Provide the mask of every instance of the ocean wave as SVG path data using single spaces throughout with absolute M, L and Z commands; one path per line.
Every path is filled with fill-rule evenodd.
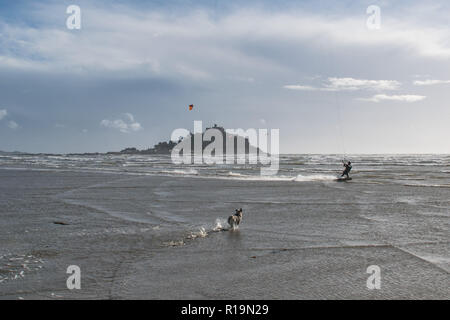
M 441 188 L 450 188 L 450 185 L 436 184 L 403 184 L 404 186 L 411 187 L 424 187 Z
M 275 175 L 271 176 L 267 175 L 247 175 L 239 173 L 232 172 L 230 171 L 226 177 L 232 179 L 238 180 L 257 181 L 289 181 L 302 182 L 325 181 L 331 181 L 336 180 L 336 176 L 323 174 L 305 175 L 298 174 L 297 176 Z
M 176 169 L 172 170 L 164 170 L 160 172 L 166 174 L 184 175 L 198 175 L 199 173 L 197 170 L 193 169 L 188 169 L 184 170 L 180 169 Z
M 276 175 L 272 176 L 260 175 L 248 175 L 237 173 L 232 172 L 230 171 L 227 176 L 222 176 L 224 177 L 216 176 L 219 178 L 226 178 L 234 180 L 258 181 L 292 181 L 296 178 L 294 177 Z
M 240 173 L 237 173 L 233 172 L 229 171 L 231 172 L 228 172 L 228 176 L 237 177 L 242 177 L 245 176 Z
M 332 181 L 337 179 L 336 176 L 330 175 L 319 174 L 311 175 L 302 175 L 300 174 L 293 180 L 299 182 L 319 181 Z

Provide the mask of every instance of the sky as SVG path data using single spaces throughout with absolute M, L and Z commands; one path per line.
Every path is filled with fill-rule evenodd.
M 0 0 L 0 150 L 57 153 L 118 151 L 127 147 L 148 148 L 160 141 L 167 141 L 174 129 L 183 128 L 193 131 L 193 120 L 202 120 L 204 127 L 217 124 L 227 128 L 279 129 L 281 153 L 450 153 L 450 104 L 450 23 L 448 17 L 449 1 L 302 1 L 170 0 L 144 1 L 130 0 L 12 1 Z M 81 10 L 81 29 L 68 29 L 66 23 L 71 14 L 66 12 L 69 5 L 77 5 Z M 366 12 L 371 4 L 380 8 L 379 25 L 374 25 L 373 11 Z M 188 111 L 189 104 L 194 104 L 194 110 Z

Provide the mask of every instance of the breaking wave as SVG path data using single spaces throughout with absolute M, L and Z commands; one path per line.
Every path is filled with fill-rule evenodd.
M 303 175 L 299 174 L 295 179 L 294 181 L 300 182 L 317 181 L 331 181 L 336 180 L 336 176 L 330 175 L 317 174 L 315 175 Z
M 183 175 L 197 175 L 199 174 L 197 170 L 193 169 L 182 170 L 180 169 L 176 169 L 172 170 L 164 170 L 160 172 L 166 174 Z
M 235 180 L 259 181 L 289 181 L 302 182 L 325 181 L 331 181 L 336 180 L 336 176 L 330 175 L 319 174 L 311 175 L 302 175 L 300 174 L 296 176 L 276 175 L 272 176 L 256 175 L 245 175 L 238 173 L 229 172 L 228 178 Z

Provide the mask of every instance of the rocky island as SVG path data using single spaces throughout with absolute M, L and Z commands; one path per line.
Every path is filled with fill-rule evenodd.
M 262 152 L 258 147 L 251 145 L 248 138 L 235 134 L 230 134 L 222 127 L 215 124 L 212 127 L 206 128 L 204 132 L 194 134 L 191 132 L 188 136 L 179 138 L 178 142 L 170 141 L 172 140 L 156 143 L 153 148 L 151 148 L 140 150 L 134 147 L 129 147 L 124 149 L 119 152 L 109 152 L 106 154 L 112 154 L 116 155 L 121 154 L 171 154 L 173 148 L 186 139 L 190 139 L 191 152 L 194 153 L 194 141 L 202 141 L 202 151 L 209 145 L 216 141 L 215 140 L 214 136 L 209 139 L 204 137 L 211 128 L 217 130 L 221 133 L 223 140 L 219 145 L 225 153 L 226 146 L 233 146 L 234 150 L 234 154 L 239 154 L 238 147 L 240 142 L 245 150 L 245 155 L 250 153 L 255 154 Z

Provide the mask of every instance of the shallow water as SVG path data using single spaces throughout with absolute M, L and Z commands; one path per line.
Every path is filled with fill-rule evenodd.
M 450 298 L 450 221 L 449 156 L 350 156 L 354 166 L 352 182 L 335 182 L 339 157 L 332 155 L 282 155 L 278 177 L 260 177 L 258 168 L 248 165 L 214 166 L 175 166 L 170 164 L 170 157 L 118 156 L 2 156 L 0 160 L 0 243 L 0 299 L 30 298 L 119 298 L 156 299 L 160 298 L 317 299 Z M 79 265 L 82 271 L 82 290 L 66 289 L 67 265 Z M 379 265 L 382 273 L 382 289 L 367 290 L 367 266 Z M 225 231 L 227 217 L 240 207 L 245 211 L 239 230 Z M 56 225 L 54 221 L 62 221 L 68 225 Z

